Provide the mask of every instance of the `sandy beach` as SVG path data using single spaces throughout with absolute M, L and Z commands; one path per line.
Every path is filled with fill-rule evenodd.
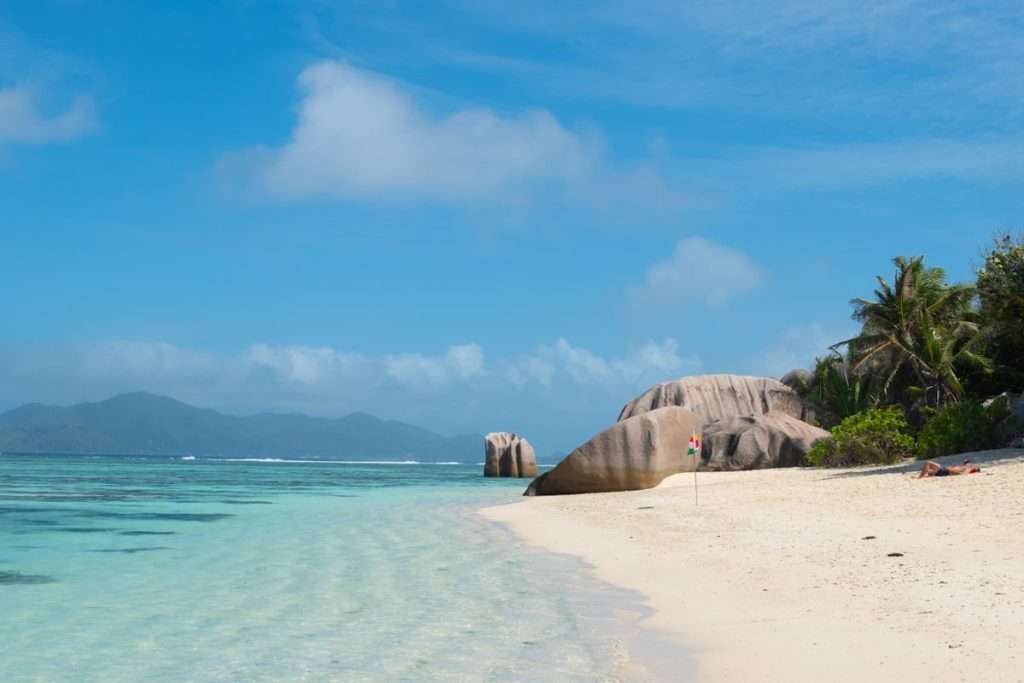
M 970 454 L 983 469 L 976 475 L 915 480 L 919 464 L 850 470 L 783 469 L 699 474 L 699 504 L 695 505 L 692 473 L 671 477 L 656 489 L 631 492 L 531 498 L 516 504 L 486 509 L 482 514 L 506 525 L 532 545 L 585 558 L 599 579 L 646 594 L 654 613 L 648 624 L 683 643 L 694 658 L 700 681 L 1024 681 L 1024 449 Z M 940 460 L 945 464 L 960 462 L 953 457 Z

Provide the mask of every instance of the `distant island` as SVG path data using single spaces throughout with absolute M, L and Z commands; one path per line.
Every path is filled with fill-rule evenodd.
M 363 412 L 333 419 L 297 414 L 262 414 L 240 417 L 194 406 L 163 396 L 138 392 L 118 395 L 103 401 L 62 407 L 33 403 L 0 414 L 0 452 L 17 453 L 188 455 L 215 457 L 248 457 L 446 461 L 476 462 L 482 458 L 482 436 L 474 434 L 448 437 L 395 420 L 383 420 Z

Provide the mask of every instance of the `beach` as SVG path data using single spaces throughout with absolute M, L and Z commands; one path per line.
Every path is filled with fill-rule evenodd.
M 802 468 L 698 473 L 699 503 L 695 503 L 693 474 L 674 475 L 652 490 L 529 498 L 517 503 L 484 509 L 482 515 L 504 524 L 531 545 L 584 558 L 598 579 L 645 594 L 653 613 L 646 625 L 677 641 L 693 658 L 700 681 L 1024 681 L 1024 449 L 968 454 L 983 468 L 978 474 L 917 480 L 918 462 L 899 466 L 836 470 Z M 943 464 L 958 464 L 960 456 L 940 459 Z

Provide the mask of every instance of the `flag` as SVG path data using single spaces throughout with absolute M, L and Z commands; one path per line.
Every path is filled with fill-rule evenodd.
M 692 432 L 688 445 L 687 455 L 691 457 L 696 457 L 700 454 L 701 444 L 700 435 L 695 432 Z

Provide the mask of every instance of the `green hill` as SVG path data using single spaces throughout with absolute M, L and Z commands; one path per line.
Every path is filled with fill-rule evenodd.
M 482 456 L 482 437 L 478 435 L 447 437 L 399 421 L 386 421 L 364 413 L 354 413 L 334 420 L 298 414 L 267 414 L 239 417 L 189 405 L 170 398 L 146 393 L 128 393 L 99 402 L 62 407 L 34 403 L 0 414 L 0 452 L 60 453 L 149 454 L 246 457 L 372 459 L 477 462 Z

